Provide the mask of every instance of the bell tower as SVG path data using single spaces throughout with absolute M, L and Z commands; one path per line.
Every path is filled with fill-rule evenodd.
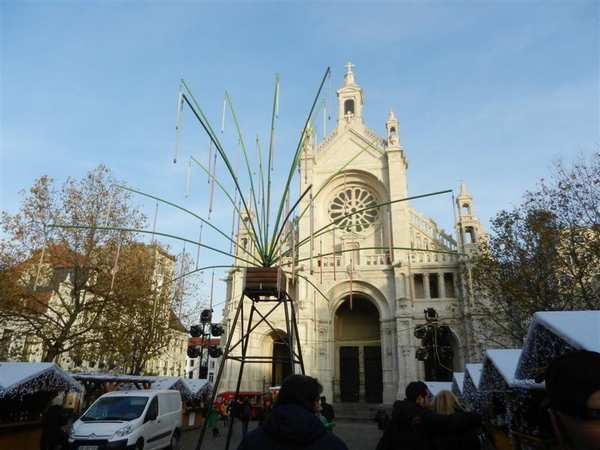
M 362 112 L 364 102 L 362 89 L 355 83 L 353 70 L 354 64 L 349 61 L 345 66 L 347 71 L 344 77 L 344 85 L 337 91 L 338 103 L 338 119 L 337 124 L 339 128 L 344 122 L 350 125 L 355 123 L 364 124 Z
M 482 239 L 486 238 L 486 234 L 482 229 L 480 220 L 474 215 L 473 208 L 473 198 L 466 190 L 465 181 L 461 181 L 461 190 L 456 200 L 458 212 L 458 219 L 457 226 L 459 238 L 459 252 L 469 255 L 477 254 L 479 248 L 479 244 Z

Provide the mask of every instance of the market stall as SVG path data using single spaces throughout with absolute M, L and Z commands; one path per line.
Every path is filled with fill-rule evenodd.
M 180 392 L 182 400 L 182 426 L 186 428 L 198 426 L 202 423 L 203 418 L 205 414 L 204 408 L 205 404 L 206 394 L 212 392 L 212 385 L 205 379 L 188 379 L 176 377 L 156 377 L 154 382 L 150 385 L 152 389 L 166 389 L 177 390 Z
M 600 311 L 555 311 L 551 312 L 535 312 L 522 351 L 515 369 L 515 379 L 519 382 L 532 383 L 532 380 L 543 385 L 546 369 L 550 361 L 561 354 L 582 349 L 591 351 L 600 352 Z M 546 407 L 541 405 L 545 398 L 545 392 L 538 389 L 529 401 L 518 403 L 523 407 L 518 410 L 520 415 L 514 417 L 513 422 L 523 424 L 520 428 L 516 428 L 511 432 L 515 449 L 551 449 L 560 448 L 548 428 Z
M 39 449 L 39 443 L 41 432 L 41 421 L 44 413 L 54 399 L 58 399 L 61 404 L 74 409 L 78 399 L 85 389 L 79 383 L 54 363 L 0 362 L 0 449 L 16 448 L 20 450 Z
M 591 351 L 600 352 L 600 311 L 557 311 L 555 312 L 536 312 L 530 325 L 523 349 L 516 371 L 516 379 L 535 379 L 539 381 L 543 381 L 546 368 L 549 361 L 559 355 L 570 351 L 582 349 Z
M 482 367 L 483 369 L 483 364 L 477 363 L 479 364 L 466 364 L 465 371 L 461 400 L 471 411 L 483 412 L 485 405 L 484 400 L 480 398 L 480 395 L 478 391 Z
M 545 392 L 543 383 L 537 383 L 533 380 L 516 380 L 515 375 L 516 368 L 522 352 L 518 349 L 501 349 L 497 350 L 486 350 L 479 387 L 480 398 L 485 399 L 486 426 L 495 443 L 497 449 L 504 449 L 523 448 L 520 442 L 523 436 L 531 436 L 530 446 L 534 448 L 541 443 L 549 445 L 555 444 L 550 423 L 547 416 L 540 405 L 545 398 Z
M 451 391 L 458 397 L 461 402 L 463 402 L 463 393 L 464 381 L 465 373 L 463 372 L 454 372 L 453 377 Z

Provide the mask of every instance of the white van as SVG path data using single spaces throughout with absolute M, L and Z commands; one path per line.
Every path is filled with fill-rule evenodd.
M 73 424 L 69 433 L 69 442 L 71 450 L 150 450 L 168 448 L 172 450 L 177 449 L 181 431 L 182 413 L 182 403 L 179 391 L 175 390 L 132 390 L 110 392 L 98 398 L 86 412 L 77 420 Z

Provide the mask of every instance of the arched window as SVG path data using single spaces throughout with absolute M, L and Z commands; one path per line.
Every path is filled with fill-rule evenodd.
M 344 102 L 344 115 L 349 113 L 353 115 L 355 115 L 355 104 L 353 99 L 349 99 Z

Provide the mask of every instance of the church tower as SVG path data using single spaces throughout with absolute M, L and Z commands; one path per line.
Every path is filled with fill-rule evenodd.
M 462 180 L 459 194 L 456 199 L 456 203 L 459 216 L 457 226 L 459 237 L 459 251 L 464 254 L 469 255 L 477 255 L 481 239 L 485 239 L 487 235 L 483 230 L 479 219 L 474 215 L 473 208 L 473 198 L 466 190 L 465 182 Z
M 462 369 L 467 361 L 470 336 L 465 335 L 466 308 L 461 308 L 461 255 L 457 240 L 410 206 L 407 180 L 408 160 L 400 135 L 400 122 L 391 108 L 381 118 L 380 127 L 383 137 L 367 126 L 363 114 L 364 96 L 362 87 L 356 82 L 353 63 L 347 63 L 342 85 L 337 91 L 338 116 L 335 128 L 319 142 L 315 139 L 316 131 L 309 126 L 299 164 L 300 192 L 309 191 L 299 202 L 293 242 L 300 243 L 291 263 L 284 267 L 287 277 L 287 291 L 294 302 L 306 374 L 317 377 L 324 386 L 324 395 L 335 402 L 390 403 L 403 396 L 406 384 L 412 380 L 451 381 L 452 371 Z M 285 317 L 274 318 L 280 331 L 274 333 L 257 327 L 248 343 L 248 351 L 277 356 L 272 365 L 250 366 L 244 374 L 242 390 L 259 390 L 278 385 L 291 369 L 277 348 L 290 336 L 285 336 Z M 229 302 L 224 311 L 226 329 L 230 323 L 241 288 L 243 274 L 233 269 L 227 281 Z M 462 187 L 459 206 L 468 210 L 459 220 L 461 228 L 480 235 L 484 232 L 472 211 L 472 199 Z M 434 343 L 419 331 L 432 323 L 444 325 L 444 334 Z M 236 379 L 230 374 L 226 374 L 224 381 Z

